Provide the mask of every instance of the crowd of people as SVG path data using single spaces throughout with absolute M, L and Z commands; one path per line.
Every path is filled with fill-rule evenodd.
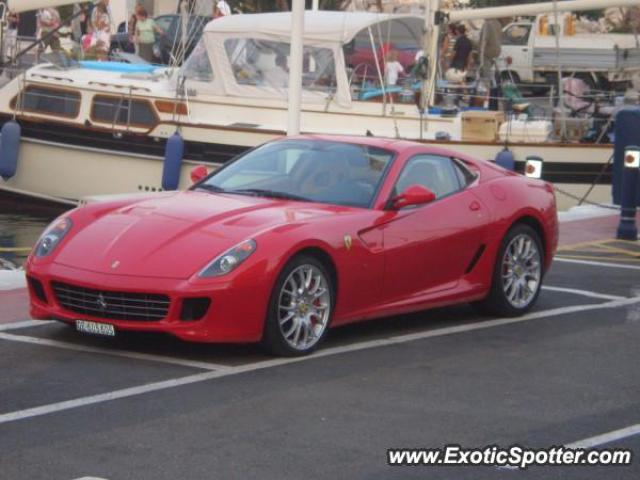
M 96 4 L 78 4 L 74 5 L 72 18 L 66 21 L 64 26 L 58 9 L 53 7 L 43 8 L 37 12 L 37 30 L 36 34 L 39 40 L 39 53 L 44 53 L 48 51 L 57 52 L 62 50 L 61 38 L 68 37 L 81 46 L 85 55 L 94 57 L 104 61 L 108 56 L 112 26 L 111 14 L 109 7 L 109 0 L 101 0 Z
M 36 14 L 37 22 L 36 36 L 39 40 L 38 53 L 58 52 L 63 49 L 61 39 L 67 37 L 80 47 L 82 57 L 100 60 L 108 60 L 111 44 L 111 37 L 116 27 L 113 22 L 110 6 L 110 0 L 101 0 L 97 3 L 87 2 L 73 5 L 73 14 L 70 19 L 62 19 L 58 8 L 51 7 L 39 9 Z M 155 22 L 143 5 L 137 4 L 127 24 L 127 30 L 130 40 L 135 46 L 136 53 L 146 61 L 151 62 L 155 61 L 154 48 L 157 36 L 167 35 Z M 230 6 L 226 0 L 216 0 L 214 4 L 212 17 L 216 18 L 233 14 Z M 7 18 L 8 30 L 13 33 L 17 32 L 20 19 L 18 14 L 9 11 Z M 187 3 L 191 0 L 183 0 Z
M 481 30 L 479 42 L 475 45 L 469 37 L 466 26 L 462 24 L 451 23 L 441 36 L 439 47 L 439 73 L 440 77 L 451 83 L 464 83 L 468 78 L 472 69 L 476 69 L 480 78 L 489 79 L 495 74 L 495 61 L 500 55 L 502 40 L 502 28 L 510 19 L 486 20 Z M 384 58 L 384 77 L 386 86 L 395 86 L 403 76 L 409 76 L 420 63 L 420 59 L 425 55 L 423 50 L 418 50 L 414 58 L 414 70 L 408 71 L 398 59 L 398 52 L 392 48 L 386 48 Z

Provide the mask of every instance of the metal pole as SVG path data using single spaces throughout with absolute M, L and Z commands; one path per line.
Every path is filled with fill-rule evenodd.
M 291 42 L 289 62 L 289 95 L 287 135 L 298 135 L 300 131 L 301 99 L 302 93 L 303 48 L 304 18 L 305 0 L 293 0 L 292 5 L 292 25 Z
M 467 20 L 498 18 L 518 16 L 527 16 L 554 12 L 554 1 L 517 5 L 512 5 L 501 7 L 455 10 L 449 12 L 449 19 L 452 23 Z M 565 0 L 557 4 L 557 8 L 559 12 L 592 10 L 597 9 L 602 9 L 610 7 L 637 6 L 639 0 Z
M 5 61 L 5 48 L 6 50 L 5 41 L 5 28 L 7 27 L 6 16 L 7 13 L 5 4 L 0 4 L 0 11 L 1 9 L 0 18 L 0 65 L 3 65 Z
M 560 60 L 560 28 L 558 6 L 557 0 L 554 0 L 553 5 L 554 3 L 555 40 L 556 56 L 558 68 L 557 72 L 558 90 L 558 105 L 561 116 L 560 120 L 561 124 L 561 139 L 565 141 L 567 137 L 566 130 L 566 117 L 564 113 L 564 95 L 562 79 L 562 66 Z
M 319 0 L 313 0 L 312 3 L 312 10 L 316 11 L 319 10 Z
M 180 18 L 182 33 L 180 42 L 181 46 L 179 50 L 176 61 L 180 64 L 185 61 L 187 46 L 188 34 L 189 16 L 192 12 L 189 11 L 187 2 L 182 2 L 181 7 Z
M 616 237 L 618 239 L 635 241 L 638 240 L 638 231 L 636 223 L 636 218 L 638 191 L 638 173 L 640 165 L 640 147 L 636 146 L 628 146 L 625 151 L 622 182 L 621 215 Z
M 429 78 L 422 82 L 421 97 L 421 108 L 426 112 L 429 105 L 433 103 L 433 99 L 435 94 L 435 89 L 438 64 L 438 40 L 440 27 L 436 24 L 435 15 L 439 10 L 440 4 L 440 0 L 425 0 L 425 19 L 423 45 L 423 49 L 424 55 L 429 59 Z

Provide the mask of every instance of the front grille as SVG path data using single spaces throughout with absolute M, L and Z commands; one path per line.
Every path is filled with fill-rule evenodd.
M 73 312 L 90 316 L 109 319 L 137 321 L 155 321 L 164 319 L 167 315 L 170 303 L 169 297 L 165 295 L 106 291 L 91 289 L 59 282 L 52 282 L 52 287 L 58 303 L 62 307 Z

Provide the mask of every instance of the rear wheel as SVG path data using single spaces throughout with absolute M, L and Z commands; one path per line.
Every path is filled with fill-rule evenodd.
M 536 231 L 528 225 L 518 224 L 511 229 L 504 238 L 494 267 L 491 290 L 487 298 L 478 304 L 484 312 L 504 316 L 517 316 L 525 313 L 532 308 L 538 297 L 542 283 L 542 274 L 543 256 L 542 243 Z
M 278 277 L 272 293 L 262 343 L 269 351 L 278 355 L 295 356 L 308 354 L 317 348 L 324 336 L 330 322 L 334 304 L 334 289 L 331 278 L 323 264 L 312 256 L 300 255 L 293 258 L 285 267 Z

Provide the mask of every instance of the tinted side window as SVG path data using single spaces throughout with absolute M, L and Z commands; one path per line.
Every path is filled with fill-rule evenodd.
M 465 187 L 473 182 L 477 178 L 477 174 L 474 173 L 467 168 L 464 163 L 458 160 L 454 160 L 453 163 L 455 171 L 461 186 Z
M 502 45 L 524 46 L 528 44 L 529 37 L 531 29 L 531 25 L 513 25 L 503 32 L 503 38 Z
M 79 111 L 81 98 L 80 93 L 72 91 L 60 90 L 29 86 L 22 94 L 17 96 L 12 103 L 13 109 L 22 109 L 28 111 L 66 117 L 76 117 Z
M 148 101 L 144 100 L 131 100 L 127 98 L 100 96 L 96 96 L 93 101 L 91 118 L 97 122 L 114 124 L 151 127 L 157 123 L 157 119 L 152 107 Z
M 400 176 L 396 185 L 396 193 L 400 193 L 410 186 L 416 184 L 421 185 L 434 192 L 437 198 L 441 198 L 457 191 L 460 189 L 460 183 L 452 160 L 448 158 L 434 155 L 419 155 L 410 159 Z

